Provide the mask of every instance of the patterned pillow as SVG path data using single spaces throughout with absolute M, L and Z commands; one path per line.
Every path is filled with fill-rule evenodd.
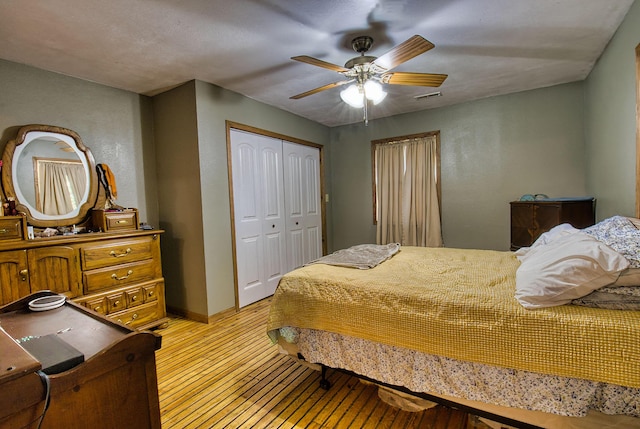
M 636 228 L 628 218 L 621 216 L 614 216 L 582 230 L 582 231 L 592 236 L 598 240 L 606 244 L 617 252 L 621 254 L 628 260 L 633 268 L 640 268 L 640 230 Z

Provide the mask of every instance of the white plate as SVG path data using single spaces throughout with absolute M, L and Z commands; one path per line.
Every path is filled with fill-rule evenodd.
M 51 295 L 53 296 L 48 296 L 37 298 L 29 302 L 29 309 L 32 311 L 44 311 L 54 309 L 60 307 L 64 304 L 66 300 L 66 296 L 56 295 Z

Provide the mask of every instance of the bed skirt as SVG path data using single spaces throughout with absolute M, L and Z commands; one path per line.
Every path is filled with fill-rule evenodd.
M 289 328 L 283 333 L 291 342 L 280 341 L 287 353 L 293 355 L 298 351 L 309 363 L 321 363 L 326 366 L 346 370 L 389 385 L 405 387 L 411 391 L 424 393 L 511 419 L 546 428 L 640 428 L 640 389 L 632 388 L 580 379 L 548 375 L 452 359 L 319 330 Z

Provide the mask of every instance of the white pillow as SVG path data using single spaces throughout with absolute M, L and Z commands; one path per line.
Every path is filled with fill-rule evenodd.
M 516 292 L 515 296 L 522 306 L 528 309 L 542 308 L 567 304 L 572 300 L 584 296 L 601 287 L 614 283 L 621 272 L 629 267 L 629 261 L 621 255 L 603 243 L 583 232 L 577 232 L 558 237 L 549 244 L 531 249 L 516 272 Z
M 536 247 L 546 245 L 552 242 L 558 238 L 572 233 L 580 231 L 568 223 L 564 223 L 559 225 L 555 226 L 548 231 L 540 235 L 533 244 L 529 247 L 525 247 L 518 249 L 515 253 L 519 260 L 522 261 L 526 258 L 530 251 Z

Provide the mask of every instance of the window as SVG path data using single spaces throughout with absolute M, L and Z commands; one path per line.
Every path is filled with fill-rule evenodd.
M 403 245 L 437 247 L 442 246 L 442 240 L 440 216 L 440 177 L 439 132 L 433 132 L 372 141 L 374 220 L 377 226 L 377 244 L 397 242 Z

